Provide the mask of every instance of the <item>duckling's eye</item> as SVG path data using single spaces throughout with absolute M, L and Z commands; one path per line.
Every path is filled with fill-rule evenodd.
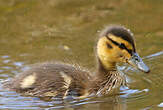
M 126 49 L 126 46 L 122 43 L 120 43 L 119 46 L 121 49 Z

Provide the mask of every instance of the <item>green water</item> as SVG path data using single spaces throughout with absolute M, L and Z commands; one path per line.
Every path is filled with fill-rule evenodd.
M 76 63 L 94 72 L 95 65 L 94 48 L 99 32 L 109 24 L 120 24 L 130 28 L 135 35 L 137 50 L 140 55 L 145 58 L 144 60 L 151 69 L 151 74 L 146 74 L 133 70 L 129 70 L 126 72 L 128 84 L 128 88 L 121 88 L 121 95 L 115 96 L 108 96 L 97 98 L 78 100 L 64 102 L 57 100 L 45 100 L 34 97 L 24 97 L 14 92 L 3 90 L 0 86 L 0 109 L 45 109 L 49 110 L 57 108 L 64 110 L 70 110 L 74 109 L 83 110 L 147 110 L 159 110 L 163 109 L 163 67 L 163 11 L 162 9 L 163 5 L 163 0 L 36 0 L 1 0 L 0 3 L 0 83 L 11 78 L 18 74 L 31 64 L 47 61 L 61 61 L 73 63 Z M 146 57 L 150 55 L 154 56 Z

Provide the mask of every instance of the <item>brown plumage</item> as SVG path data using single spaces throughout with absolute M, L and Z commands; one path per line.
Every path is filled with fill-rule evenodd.
M 149 72 L 149 70 L 145 64 L 143 63 L 141 59 L 136 52 L 133 35 L 129 30 L 121 26 L 110 26 L 103 31 L 100 36 L 96 47 L 97 59 L 98 67 L 94 74 L 90 72 L 75 66 L 69 64 L 59 63 L 46 63 L 38 64 L 25 71 L 14 78 L 10 81 L 5 84 L 4 83 L 4 87 L 10 89 L 8 90 L 13 90 L 26 95 L 39 96 L 50 96 L 63 98 L 72 97 L 80 97 L 78 98 L 86 97 L 90 95 L 97 95 L 99 96 L 111 93 L 112 91 L 117 90 L 120 86 L 125 84 L 125 77 L 121 73 L 117 71 L 116 66 L 116 62 L 121 62 L 128 63 L 137 68 L 145 72 Z

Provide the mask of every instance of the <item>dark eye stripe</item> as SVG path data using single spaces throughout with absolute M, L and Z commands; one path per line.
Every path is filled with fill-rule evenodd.
M 106 38 L 111 41 L 111 42 L 117 46 L 122 49 L 125 49 L 131 56 L 132 54 L 132 50 L 127 48 L 123 43 L 120 44 L 108 37 Z
M 122 49 L 126 49 L 126 46 L 122 43 L 118 45 L 120 46 L 119 47 Z
M 109 40 L 114 44 L 118 46 L 119 46 L 119 43 L 115 42 L 115 41 L 108 37 L 106 38 Z

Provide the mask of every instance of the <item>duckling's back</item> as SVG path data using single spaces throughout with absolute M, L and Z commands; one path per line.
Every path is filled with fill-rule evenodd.
M 90 80 L 89 79 L 90 77 L 89 72 L 82 70 L 81 69 L 77 67 L 77 68 L 71 65 L 59 63 L 43 63 L 45 64 L 40 64 L 32 67 L 28 70 L 22 73 L 16 77 L 11 81 L 6 84 L 5 86 L 11 90 L 14 90 L 18 92 L 22 93 L 26 95 L 43 96 L 48 96 L 59 97 L 64 98 L 68 96 L 73 96 L 77 97 L 86 94 L 87 91 L 85 91 L 88 85 Z

